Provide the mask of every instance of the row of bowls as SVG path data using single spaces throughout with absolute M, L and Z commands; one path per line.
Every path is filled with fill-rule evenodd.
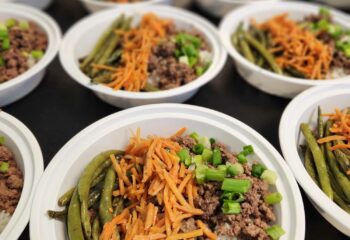
M 303 157 L 298 150 L 298 145 L 303 144 L 299 132 L 299 126 L 301 122 L 316 122 L 315 110 L 319 105 L 326 111 L 330 111 L 337 107 L 347 107 L 350 99 L 350 84 L 327 87 L 318 87 L 307 90 L 293 99 L 284 112 L 280 124 L 279 134 L 282 151 L 287 164 L 272 145 L 253 129 L 236 119 L 216 111 L 200 107 L 176 104 L 159 104 L 136 107 L 113 114 L 100 120 L 83 130 L 66 143 L 50 162 L 43 174 L 43 160 L 40 148 L 34 137 L 24 125 L 14 118 L 4 112 L 0 112 L 0 135 L 7 139 L 7 144 L 13 151 L 25 177 L 23 192 L 17 208 L 10 222 L 1 235 L 0 239 L 17 239 L 23 230 L 30 216 L 30 239 L 49 239 L 54 240 L 67 239 L 65 226 L 63 222 L 50 220 L 46 210 L 55 208 L 57 199 L 77 181 L 87 163 L 98 153 L 107 149 L 123 148 L 127 144 L 130 131 L 140 127 L 144 136 L 156 133 L 161 136 L 168 136 L 184 125 L 191 131 L 199 132 L 204 135 L 213 136 L 223 142 L 230 143 L 231 151 L 238 151 L 247 144 L 253 144 L 255 151 L 254 160 L 258 160 L 277 173 L 279 180 L 276 186 L 277 190 L 284 196 L 281 204 L 275 208 L 278 223 L 286 230 L 286 234 L 280 240 L 294 240 L 305 239 L 305 215 L 301 195 L 292 172 L 319 212 L 335 227 L 350 237 L 350 216 L 333 202 L 327 198 L 309 176 L 303 165 Z
M 165 104 L 167 105 L 153 105 L 127 110 L 110 116 L 96 123 L 84 130 L 66 144 L 54 158 L 45 172 L 36 192 L 31 219 L 31 239 L 63 239 L 65 232 L 63 224 L 49 220 L 46 214 L 46 210 L 55 206 L 56 200 L 80 175 L 82 168 L 93 155 L 107 148 L 124 146 L 127 141 L 127 134 L 130 128 L 141 127 L 145 134 L 154 133 L 165 135 L 184 125 L 203 134 L 218 137 L 225 142 L 231 142 L 236 150 L 249 143 L 256 146 L 258 159 L 277 172 L 281 180 L 277 188 L 286 197 L 281 206 L 277 209 L 280 223 L 288 233 L 283 239 L 304 239 L 305 219 L 301 197 L 294 179 L 278 152 L 256 132 L 244 124 L 223 114 L 210 110 L 196 107 Z M 296 149 L 300 142 L 299 135 L 299 122 L 311 119 L 312 111 L 318 104 L 328 110 L 338 107 L 344 107 L 350 99 L 350 86 L 337 85 L 309 90 L 294 99 L 283 116 L 280 127 L 280 137 L 283 154 L 299 182 L 318 209 L 333 225 L 346 234 L 350 235 L 349 223 L 350 217 L 336 205 L 324 196 L 307 174 L 302 164 L 302 158 Z M 199 87 L 213 79 L 220 71 L 226 60 L 226 53 L 221 44 L 221 39 L 233 30 L 236 21 L 249 19 L 252 15 L 262 20 L 262 13 L 268 11 L 274 14 L 287 11 L 299 16 L 316 12 L 318 7 L 307 4 L 282 3 L 266 6 L 262 5 L 254 12 L 249 6 L 239 9 L 250 14 L 244 14 L 238 19 L 237 12 L 233 12 L 227 16 L 221 25 L 220 38 L 213 25 L 198 16 L 188 12 L 168 7 L 153 7 L 152 11 L 158 11 L 167 16 L 175 19 L 177 23 L 186 25 L 195 23 L 197 28 L 205 33 L 215 52 L 214 63 L 210 70 L 198 80 L 177 89 L 161 92 L 157 99 L 148 99 L 147 103 L 172 101 L 181 102 L 192 96 Z M 40 149 L 32 134 L 20 123 L 4 113 L 0 113 L 1 134 L 7 138 L 9 146 L 14 152 L 25 175 L 25 183 L 21 200 L 10 223 L 0 237 L 0 239 L 16 239 L 27 222 L 35 185 L 43 170 L 42 157 Z M 97 37 L 96 30 L 102 32 L 104 28 L 98 28 L 99 24 L 106 26 L 121 10 L 130 14 L 137 12 L 141 13 L 152 9 L 141 10 L 129 9 L 115 9 L 102 12 L 82 20 L 68 32 L 61 46 L 60 59 L 67 72 L 81 84 L 91 89 L 107 102 L 124 107 L 137 105 L 141 102 L 145 103 L 140 94 L 131 99 L 128 92 L 102 92 L 107 90 L 100 86 L 91 86 L 88 79 L 78 70 L 77 59 L 90 49 Z M 55 22 L 46 15 L 31 8 L 10 4 L 0 5 L 0 15 L 5 18 L 10 17 L 29 19 L 35 21 L 47 32 L 49 39 L 49 46 L 44 58 L 30 70 L 16 79 L 0 85 L 0 103 L 22 96 L 38 85 L 44 74 L 45 68 L 52 60 L 58 51 L 61 34 Z M 247 81 L 249 76 L 265 71 L 252 68 L 244 58 L 240 59 L 231 52 L 224 39 L 224 43 L 232 55 L 241 74 L 250 70 L 250 74 L 246 75 Z M 337 22 L 346 26 L 345 16 L 333 10 Z M 3 88 L 8 95 L 2 98 Z M 228 26 L 232 29 L 223 30 L 223 26 Z M 263 81 L 272 76 L 263 76 Z M 230 25 L 225 25 L 225 21 L 231 21 Z M 114 101 L 117 95 L 119 101 Z M 174 95 L 169 95 L 172 90 Z
M 11 103 L 27 94 L 39 84 L 44 75 L 45 69 L 60 48 L 60 60 L 67 73 L 78 83 L 91 90 L 104 101 L 115 106 L 126 108 L 146 104 L 170 102 L 184 102 L 195 94 L 202 86 L 215 78 L 223 68 L 227 57 L 226 50 L 234 60 L 239 74 L 250 84 L 265 92 L 278 96 L 291 98 L 309 87 L 321 85 L 334 85 L 349 80 L 349 76 L 338 79 L 330 80 L 314 81 L 279 75 L 258 67 L 242 57 L 232 45 L 230 39 L 239 22 L 243 21 L 246 26 L 253 17 L 259 22 L 273 15 L 288 12 L 292 18 L 301 19 L 305 16 L 318 12 L 319 5 L 291 2 L 265 3 L 244 6 L 229 13 L 223 20 L 218 31 L 215 26 L 205 19 L 188 11 L 177 8 L 164 6 L 147 6 L 140 8 L 121 7 L 96 13 L 83 19 L 70 28 L 65 35 L 61 44 L 61 33 L 56 23 L 47 15 L 34 9 L 20 5 L 8 4 L 1 4 L 0 15 L 5 18 L 10 17 L 29 19 L 39 24 L 48 34 L 49 44 L 47 51 L 42 60 L 27 72 L 12 80 L 0 85 L 0 107 Z M 129 15 L 139 15 L 151 11 L 156 12 L 159 16 L 173 18 L 177 25 L 183 28 L 194 27 L 203 33 L 211 46 L 213 53 L 213 62 L 207 72 L 194 81 L 178 88 L 156 92 L 138 92 L 116 91 L 101 85 L 91 84 L 89 79 L 79 68 L 79 59 L 87 54 L 93 47 L 99 36 L 116 17 L 122 13 Z M 332 10 L 333 20 L 346 28 L 350 29 L 349 17 L 340 11 Z

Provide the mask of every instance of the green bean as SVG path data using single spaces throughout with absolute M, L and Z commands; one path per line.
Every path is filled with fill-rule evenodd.
M 101 231 L 101 227 L 99 222 L 99 218 L 96 216 L 93 222 L 92 231 L 92 240 L 99 240 L 99 238 Z
M 312 153 L 319 178 L 319 180 L 321 188 L 327 196 L 331 199 L 333 199 L 333 192 L 330 183 L 329 174 L 328 176 L 326 161 L 324 157 L 323 153 L 318 145 L 316 140 L 311 131 L 308 124 L 302 123 L 300 127 L 302 132 L 309 147 Z
M 336 157 L 335 156 L 331 150 L 328 149 L 331 147 L 331 143 L 327 142 L 325 146 L 325 148 L 327 159 L 328 164 L 335 179 L 338 184 L 341 188 L 345 195 L 348 201 L 350 201 L 350 182 L 348 178 L 341 172 L 338 166 Z M 329 129 L 332 125 L 332 121 L 327 121 L 326 124 L 326 128 L 325 135 L 329 137 L 330 133 Z
M 318 138 L 323 138 L 324 136 L 324 125 L 322 116 L 322 112 L 320 106 L 318 106 L 318 111 L 317 124 L 317 128 Z
M 344 173 L 345 173 L 349 170 L 350 166 L 350 162 L 345 153 L 338 149 L 336 150 L 334 150 L 335 155 L 338 163 Z
M 122 197 L 117 197 L 113 199 L 113 201 L 112 205 L 114 209 L 113 214 L 114 217 L 118 215 L 122 212 L 124 208 L 124 203 L 122 202 L 124 202 Z
M 350 214 L 350 208 L 344 200 L 339 196 L 338 195 L 337 193 L 334 193 L 334 201 L 345 211 Z
M 77 188 L 74 192 L 68 208 L 67 224 L 68 230 L 68 235 L 70 240 L 84 240 L 84 236 L 82 228 L 82 224 L 80 215 L 80 203 Z
M 253 63 L 255 62 L 254 56 L 252 52 L 248 43 L 244 39 L 240 39 L 239 41 L 239 45 L 243 55 L 247 60 Z
M 61 206 L 65 206 L 69 203 L 71 199 L 75 188 L 72 188 L 69 190 L 61 196 L 58 200 L 58 205 Z
M 259 52 L 265 59 L 270 66 L 273 71 L 279 74 L 282 74 L 282 70 L 281 69 L 277 64 L 272 54 L 270 54 L 268 50 L 257 40 L 248 33 L 244 31 L 243 35 L 245 40 Z
M 240 22 L 235 32 L 233 33 L 231 37 L 231 41 L 235 48 L 239 51 L 239 40 L 240 36 L 239 36 L 241 33 L 243 29 L 243 22 Z
M 98 61 L 96 62 L 99 64 L 105 64 L 111 56 L 118 44 L 119 44 L 121 37 L 120 35 L 112 34 L 108 43 L 106 43 L 106 48 L 105 50 Z M 127 18 L 122 24 L 121 29 L 125 30 L 126 31 L 130 28 L 131 18 Z M 99 70 L 95 69 L 91 72 L 94 77 Z
M 344 200 L 342 201 L 348 202 L 347 198 L 344 193 L 343 191 L 337 182 L 333 174 L 331 173 L 333 172 L 329 172 L 331 183 L 332 188 L 334 193 L 337 193 L 338 196 Z
M 101 191 L 92 191 L 89 195 L 88 208 L 89 206 L 89 208 L 95 205 L 95 203 L 97 203 L 100 198 L 101 195 Z
M 256 36 L 261 44 L 265 47 L 267 47 L 267 41 L 265 33 L 261 30 L 257 28 L 252 25 L 251 24 L 251 29 L 253 34 L 256 35 Z
M 64 210 L 60 211 L 48 210 L 47 212 L 49 217 L 55 219 L 61 219 L 61 218 L 66 216 L 68 211 L 68 210 L 66 207 Z
M 124 15 L 121 15 L 120 17 L 113 22 L 110 26 L 102 35 L 99 39 L 94 48 L 90 53 L 84 60 L 82 64 L 81 63 L 80 68 L 84 71 L 87 66 L 91 63 L 99 52 L 100 52 L 101 48 L 105 46 L 105 43 L 109 36 L 114 33 L 113 31 L 117 28 L 119 28 L 124 20 Z
M 111 220 L 113 216 L 111 211 L 112 207 L 112 194 L 113 188 L 116 178 L 115 172 L 113 168 L 108 168 L 106 176 L 104 182 L 104 186 L 102 192 L 99 207 L 99 214 L 101 222 L 103 225 Z
M 265 61 L 263 57 L 259 56 L 257 62 L 256 60 L 256 65 L 260 67 L 262 67 L 264 65 Z
M 111 77 L 111 73 L 109 72 L 104 72 L 92 78 L 92 83 L 100 84 L 101 83 L 108 83 L 112 81 Z
M 308 146 L 305 152 L 304 161 L 304 163 L 305 167 L 308 173 L 313 180 L 317 185 L 319 185 L 318 178 L 315 168 L 315 166 L 313 158 L 312 153 L 309 147 Z
M 120 49 L 115 50 L 114 52 L 110 57 L 107 62 L 107 64 L 112 64 L 118 60 L 121 56 L 122 54 L 122 50 Z
M 103 163 L 109 158 L 111 154 L 115 154 L 119 151 L 113 150 L 111 151 L 106 151 L 98 155 L 85 167 L 84 171 L 79 180 L 77 187 L 80 201 L 81 205 L 81 218 L 82 224 L 86 237 L 89 238 L 91 237 L 91 228 L 90 217 L 88 211 L 88 200 L 90 188 L 91 186 L 92 178 L 94 175 L 99 166 Z
M 290 76 L 298 78 L 306 78 L 306 76 L 302 73 L 295 69 L 291 67 L 287 67 L 283 69 L 286 70 L 284 71 L 290 75 Z

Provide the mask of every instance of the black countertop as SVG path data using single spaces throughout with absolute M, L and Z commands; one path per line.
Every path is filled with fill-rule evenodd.
M 54 155 L 66 142 L 82 129 L 103 117 L 120 110 L 101 101 L 90 91 L 80 86 L 67 75 L 56 58 L 49 67 L 43 82 L 30 94 L 21 100 L 6 107 L 3 110 L 13 115 L 22 121 L 36 136 L 43 151 L 45 167 L 47 166 Z M 185 103 L 206 107 L 220 111 L 240 120 L 252 127 L 266 138 L 280 151 L 278 136 L 278 126 L 281 115 L 289 100 L 265 94 L 249 85 L 238 75 L 233 66 L 233 62 L 229 60 L 221 74 L 214 80 L 200 89 L 199 93 Z M 321 216 L 311 204 L 304 193 L 303 194 L 306 216 L 306 240 L 343 240 L 348 238 L 333 227 Z M 80 19 L 88 14 L 78 0 L 57 0 L 46 10 L 59 24 L 63 32 Z M 191 9 L 207 17 L 217 25 L 218 20 L 208 17 L 193 5 Z M 29 239 L 28 226 L 19 239 L 24 240 Z

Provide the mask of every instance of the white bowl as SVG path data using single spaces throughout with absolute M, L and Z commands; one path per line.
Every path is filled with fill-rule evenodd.
M 285 110 L 282 116 L 279 128 L 279 135 L 280 143 L 284 157 L 292 170 L 297 180 L 321 215 L 340 231 L 349 236 L 350 236 L 350 215 L 344 211 L 328 198 L 313 181 L 305 169 L 303 163 L 303 156 L 300 151 L 299 146 L 304 143 L 304 139 L 300 131 L 300 124 L 303 122 L 312 124 L 312 126 L 316 126 L 317 107 L 320 106 L 324 112 L 333 112 L 336 107 L 343 108 L 349 106 L 350 98 L 350 84 L 340 84 L 340 85 L 316 87 L 308 90 L 302 93 L 292 100 Z
M 326 4 L 339 8 L 350 8 L 350 2 L 347 0 L 318 0 L 318 1 L 323 3 Z
M 206 20 L 188 11 L 168 6 L 150 6 L 136 9 L 121 8 L 106 10 L 88 17 L 75 24 L 65 35 L 60 50 L 59 56 L 64 69 L 72 78 L 85 87 L 91 90 L 100 98 L 107 103 L 123 108 L 146 104 L 166 102 L 184 102 L 195 94 L 201 86 L 207 83 L 217 76 L 222 69 L 227 59 L 227 55 L 225 50 L 221 43 L 215 27 Z M 134 16 L 135 23 L 141 20 L 139 16 L 148 12 L 153 12 L 163 18 L 174 19 L 176 25 L 184 29 L 190 29 L 193 27 L 203 33 L 207 40 L 211 46 L 213 55 L 212 64 L 206 72 L 195 80 L 183 86 L 173 89 L 155 92 L 142 92 L 116 91 L 100 84 L 90 84 L 90 78 L 83 73 L 79 68 L 79 64 L 78 59 L 85 56 L 89 53 L 100 36 L 110 24 L 119 14 L 123 13 Z
M 47 34 L 49 44 L 43 58 L 30 69 L 15 78 L 0 84 L 0 107 L 2 107 L 20 99 L 33 90 L 42 80 L 47 66 L 55 57 L 58 51 L 61 38 L 61 33 L 59 28 L 55 21 L 48 15 L 32 7 L 26 6 L 20 4 L 4 3 L 0 3 L 0 21 L 4 19 L 11 18 L 24 19 L 32 21 L 39 25 Z
M 90 12 L 95 12 L 110 8 L 127 7 L 140 7 L 142 8 L 146 6 L 157 4 L 167 4 L 169 5 L 173 3 L 173 0 L 150 0 L 142 2 L 132 3 L 126 4 L 128 3 L 122 3 L 106 2 L 102 0 L 80 0 L 83 4 L 86 9 Z
M 249 4 L 253 4 L 258 3 L 263 1 L 268 2 L 273 2 L 282 1 L 280 0 L 214 0 L 216 1 L 210 0 L 195 0 L 195 3 L 203 10 L 209 14 L 216 17 L 222 17 L 224 16 L 233 9 L 234 9 L 241 6 Z
M 220 28 L 220 35 L 223 43 L 232 58 L 234 59 L 238 72 L 248 83 L 265 92 L 282 97 L 291 98 L 309 87 L 321 85 L 330 85 L 342 83 L 350 80 L 350 76 L 329 80 L 312 80 L 300 79 L 276 74 L 270 71 L 257 66 L 245 59 L 231 44 L 231 35 L 236 29 L 239 23 L 242 22 L 247 27 L 253 18 L 259 22 L 261 22 L 276 15 L 283 13 L 289 13 L 289 17 L 297 20 L 301 19 L 307 15 L 318 13 L 320 5 L 292 2 L 278 2 L 274 3 L 269 3 L 250 5 L 239 8 L 228 14 L 221 23 Z M 331 10 L 334 22 L 350 29 L 350 22 L 348 18 L 344 17 L 344 13 L 339 13 L 339 11 Z
M 4 112 L 0 112 L 0 136 L 5 136 L 5 143 L 4 145 L 10 148 L 14 155 L 17 163 L 24 175 L 24 184 L 19 202 L 13 215 L 12 216 L 10 221 L 0 235 L 0 240 L 17 239 L 24 229 L 27 224 L 29 219 L 32 200 L 36 186 L 43 172 L 43 159 L 40 147 L 35 137 L 25 125 L 15 118 Z
M 93 156 L 107 149 L 124 148 L 128 143 L 131 131 L 140 127 L 142 135 L 156 134 L 160 136 L 169 136 L 182 127 L 188 127 L 189 131 L 194 131 L 207 136 L 211 136 L 229 144 L 232 151 L 239 151 L 244 145 L 253 144 L 256 154 L 253 158 L 261 161 L 270 169 L 275 170 L 279 177 L 276 187 L 282 193 L 284 200 L 275 208 L 278 221 L 287 232 L 280 240 L 304 239 L 305 229 L 305 219 L 302 199 L 296 182 L 286 164 L 278 152 L 259 134 L 243 123 L 231 117 L 215 111 L 195 106 L 175 104 L 159 104 L 133 108 L 113 114 L 100 120 L 83 130 L 70 140 L 54 157 L 47 168 L 38 186 L 33 203 L 30 222 L 30 239 L 43 239 L 58 240 L 67 239 L 65 222 L 50 220 L 47 214 L 47 209 L 57 209 L 57 198 L 71 187 L 75 185 L 84 168 L 90 161 Z
M 19 3 L 23 3 L 23 4 L 32 6 L 36 8 L 44 9 L 48 7 L 52 2 L 52 0 L 0 0 L 0 3 L 6 2 Z

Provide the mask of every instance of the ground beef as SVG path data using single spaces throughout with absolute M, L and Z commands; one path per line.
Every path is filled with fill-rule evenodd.
M 183 220 L 181 226 L 180 231 L 184 233 L 193 231 L 197 229 L 198 229 L 197 224 L 196 226 L 195 219 L 193 218 L 189 218 L 184 221 Z
M 197 76 L 194 70 L 186 64 L 179 62 L 175 56 L 176 44 L 169 39 L 152 48 L 152 53 L 149 60 L 148 70 L 150 79 L 153 85 L 162 90 L 170 89 L 175 88 L 188 83 L 192 81 L 197 78 Z
M 191 149 L 196 145 L 196 141 L 193 138 L 188 135 L 184 135 L 186 136 L 181 136 L 175 137 L 171 140 L 173 140 L 178 143 L 179 143 L 181 147 L 188 147 L 186 148 Z
M 13 155 L 8 148 L 4 146 L 0 146 L 0 162 L 5 162 L 9 163 L 9 168 L 8 172 L 4 173 L 0 172 L 0 211 L 5 211 L 10 214 L 13 214 L 20 198 L 21 193 L 23 185 L 23 176 L 21 171 L 18 167 L 16 163 Z
M 196 206 L 203 210 L 204 214 L 201 217 L 205 220 L 210 220 L 211 217 L 216 214 L 217 211 L 220 207 L 220 198 L 219 198 L 221 194 L 220 191 L 220 183 L 216 182 L 211 182 L 209 183 L 205 183 L 201 185 L 199 185 L 198 192 L 198 197 L 194 199 L 194 202 Z
M 0 68 L 0 83 L 10 80 L 25 72 L 31 67 L 28 63 L 28 57 L 33 50 L 40 50 L 44 52 L 46 49 L 48 44 L 48 40 L 47 36 L 39 27 L 39 26 L 32 22 L 29 23 L 29 28 L 25 30 L 20 28 L 19 26 L 16 26 L 9 28 L 10 49 L 0 52 L 0 55 L 4 61 L 4 66 Z
M 245 172 L 250 174 L 243 174 L 235 178 L 240 179 L 248 179 L 253 183 L 251 188 L 245 195 L 245 199 L 241 206 L 241 213 L 234 215 L 226 215 L 221 212 L 221 205 L 219 197 L 221 195 L 220 188 L 220 183 L 215 182 L 211 182 L 200 185 L 198 191 L 198 196 L 195 200 L 196 207 L 200 208 L 204 211 L 204 215 L 200 216 L 201 219 L 210 226 L 213 231 L 219 236 L 232 237 L 237 237 L 240 239 L 249 239 L 268 240 L 270 239 L 264 230 L 271 225 L 268 225 L 276 220 L 273 208 L 264 202 L 264 196 L 269 193 L 268 188 L 268 184 L 260 179 L 251 176 L 251 169 L 246 163 L 244 166 Z

